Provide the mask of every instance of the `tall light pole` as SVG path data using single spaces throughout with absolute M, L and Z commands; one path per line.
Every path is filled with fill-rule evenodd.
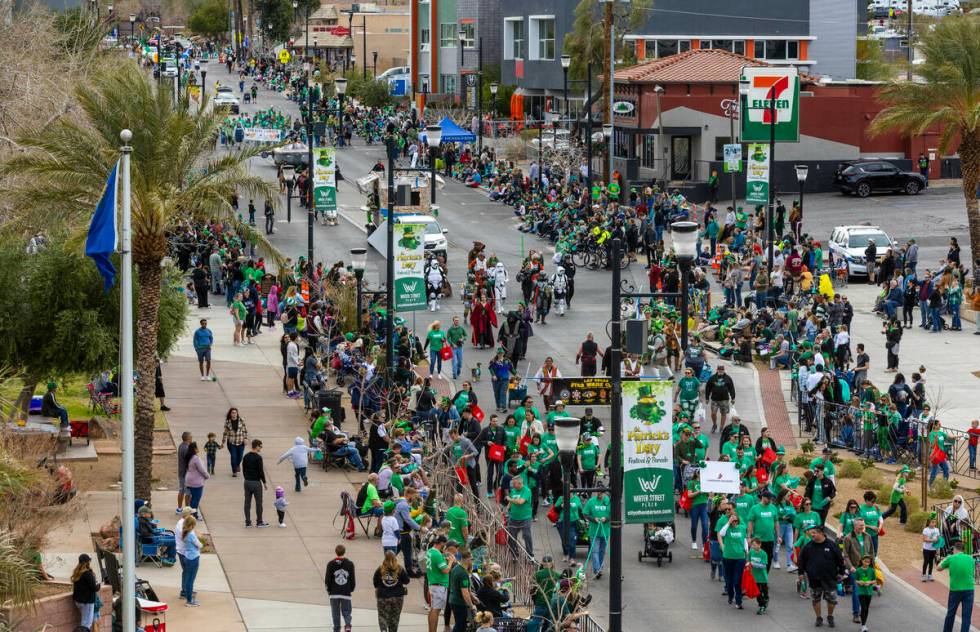
M 803 203 L 805 183 L 808 175 L 808 165 L 804 164 L 795 165 L 795 169 L 799 185 L 799 209 L 800 225 L 802 228 L 803 214 Z M 801 231 L 794 231 L 794 241 L 798 242 Z
M 129 14 L 129 20 L 131 27 L 131 44 L 135 39 L 135 30 L 136 14 Z
M 464 110 L 466 109 L 465 86 L 463 79 L 464 57 L 464 48 L 465 34 L 461 28 L 458 33 L 459 55 L 459 69 L 458 74 L 459 92 L 462 106 Z
M 570 546 L 566 539 L 571 538 L 574 544 L 576 537 L 572 532 L 570 517 L 571 493 L 571 483 L 570 478 L 575 460 L 580 433 L 581 423 L 578 418 L 570 417 L 559 417 L 554 420 L 555 426 L 555 438 L 559 452 L 562 470 L 562 518 L 561 541 L 566 550 Z
M 492 82 L 489 87 L 491 95 L 491 103 L 492 119 L 496 121 L 497 112 L 496 105 L 496 96 L 499 88 L 499 84 L 495 82 Z M 494 123 L 493 129 L 496 130 L 496 126 Z M 491 136 L 495 136 L 495 132 L 494 134 Z
M 658 84 L 654 88 L 657 103 L 658 121 L 658 134 L 662 157 L 661 161 L 662 181 L 665 185 L 665 190 L 669 175 L 667 172 L 667 160 L 668 150 L 664 134 L 663 121 L 662 98 L 664 91 L 664 87 Z
M 478 68 L 476 92 L 477 94 L 477 110 L 478 132 L 478 156 L 482 156 L 483 137 L 482 102 L 483 71 L 482 40 L 482 35 L 478 40 Z
M 589 106 L 585 108 L 586 122 L 587 163 L 586 175 L 587 181 L 587 187 L 589 190 L 589 195 L 591 195 L 592 183 L 592 163 L 593 159 L 592 150 L 592 89 L 592 65 L 589 61 L 587 68 L 587 92 L 585 102 Z
M 377 64 L 378 54 L 377 50 L 372 52 L 373 60 L 373 77 L 376 81 L 377 79 Z
M 565 119 L 567 120 L 570 115 L 568 95 L 568 72 L 572 60 L 570 55 L 562 55 L 560 59 L 563 75 L 563 92 Z
M 425 130 L 426 136 L 426 142 L 429 148 L 430 189 L 430 205 L 434 208 L 436 200 L 436 160 L 437 152 L 441 142 L 441 125 L 428 125 Z
M 350 249 L 351 261 L 356 280 L 356 303 L 355 314 L 356 330 L 359 334 L 363 328 L 362 288 L 363 282 L 363 278 L 366 266 L 367 252 L 366 248 L 360 247 Z

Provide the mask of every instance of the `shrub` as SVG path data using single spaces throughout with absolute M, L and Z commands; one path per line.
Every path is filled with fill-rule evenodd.
M 951 499 L 955 494 L 954 488 L 951 486 L 950 482 L 943 479 L 937 479 L 930 488 L 929 495 L 936 499 Z
M 816 447 L 813 441 L 808 440 L 803 442 L 800 447 L 803 454 L 807 455 L 811 454 L 815 451 Z
M 861 477 L 865 469 L 865 468 L 859 460 L 855 459 L 847 459 L 842 461 L 837 473 L 840 478 L 857 479 Z
M 905 531 L 913 533 L 921 533 L 925 526 L 930 515 L 930 512 L 926 511 L 915 511 L 910 514 L 909 519 L 904 526 Z
M 830 462 L 831 461 L 834 465 L 838 465 L 842 463 L 843 461 L 842 457 L 840 457 L 836 452 L 831 454 Z
M 800 455 L 796 455 L 791 458 L 789 462 L 790 466 L 806 468 L 809 464 L 809 460 L 807 456 L 802 454 Z
M 952 489 L 955 490 L 958 488 L 960 484 L 958 480 L 954 478 L 949 480 L 949 484 Z
M 892 488 L 892 484 L 888 482 L 885 482 L 875 491 L 878 499 L 878 503 L 887 507 L 890 503 Z
M 875 467 L 875 461 L 873 457 L 863 457 L 858 460 L 861 464 L 863 469 L 867 469 Z
M 860 477 L 859 486 L 861 489 L 878 491 L 884 483 L 884 478 L 881 472 L 875 468 L 871 468 L 863 471 Z

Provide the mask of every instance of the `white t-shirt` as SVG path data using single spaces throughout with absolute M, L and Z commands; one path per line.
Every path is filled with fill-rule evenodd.
M 848 332 L 841 331 L 836 334 L 835 339 L 835 346 L 838 347 L 847 346 L 850 341 L 850 337 Z
M 287 368 L 299 368 L 299 355 L 298 346 L 294 341 L 290 341 L 287 345 L 286 354 Z
M 181 519 L 177 521 L 174 532 L 176 537 L 175 536 L 176 551 L 178 555 L 185 555 L 185 544 L 181 535 L 184 522 L 184 518 Z
M 399 543 L 399 529 L 397 519 L 393 516 L 386 516 L 381 519 L 382 535 L 381 542 L 382 546 L 397 546 Z
M 922 531 L 922 535 L 927 539 L 923 541 L 922 546 L 923 550 L 936 550 L 936 544 L 934 540 L 939 537 L 940 533 L 939 529 L 935 527 L 927 527 Z

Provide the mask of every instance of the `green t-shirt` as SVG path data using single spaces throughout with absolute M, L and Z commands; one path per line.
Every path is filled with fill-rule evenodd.
M 599 447 L 590 442 L 581 446 L 576 450 L 581 461 L 583 470 L 588 471 L 592 471 L 596 469 L 600 452 Z
M 830 499 L 823 497 L 822 486 L 819 481 L 816 481 L 813 488 L 812 500 L 812 506 L 813 510 L 818 511 L 822 510 L 829 502 Z
M 508 514 L 511 521 L 531 520 L 532 515 L 532 497 L 531 490 L 526 486 L 519 491 L 511 487 L 508 497 L 510 501 L 508 505 Z M 513 499 L 525 499 L 524 504 L 516 504 Z
M 866 568 L 862 567 L 857 567 L 854 572 L 855 580 L 858 582 L 870 581 L 875 583 L 876 579 L 875 567 L 873 565 Z M 874 592 L 874 584 L 863 585 L 859 583 L 857 585 L 857 594 L 860 596 L 872 596 Z M 971 571 L 971 580 L 972 578 L 972 569 Z
M 608 496 L 604 498 L 597 496 L 593 496 L 587 501 L 583 511 L 588 516 L 593 519 L 589 523 L 589 537 L 594 538 L 598 535 L 608 539 L 610 535 L 610 529 L 609 520 L 611 513 L 611 505 Z M 604 518 L 604 522 L 596 522 L 597 518 Z
M 974 569 L 975 563 L 973 557 L 965 553 L 961 552 L 949 556 L 943 559 L 938 567 L 941 569 L 949 569 L 950 577 L 950 591 L 973 591 L 975 583 L 974 578 Z
M 794 520 L 794 528 L 799 530 L 799 536 L 795 545 L 801 546 L 810 540 L 807 531 L 814 526 L 819 526 L 821 523 L 820 515 L 814 511 L 808 512 L 799 512 Z
M 569 520 L 573 523 L 579 520 L 582 508 L 581 498 L 576 494 L 572 494 L 570 498 Z M 564 497 L 558 497 L 554 504 L 555 508 L 559 511 L 559 515 L 561 515 L 561 509 L 563 506 Z M 562 516 L 559 523 L 563 520 L 563 516 Z
M 893 487 L 891 494 L 890 501 L 893 504 L 897 504 L 904 498 L 905 492 L 906 479 L 900 476 Z
M 244 321 L 247 315 L 247 311 L 245 307 L 241 301 L 234 301 L 231 306 L 232 311 L 234 316 L 239 320 Z
M 779 522 L 781 522 L 793 524 L 796 517 L 796 510 L 791 502 L 784 501 L 783 503 L 777 506 L 777 513 Z
M 881 517 L 881 513 L 878 507 L 873 504 L 864 504 L 859 507 L 858 513 L 863 518 L 864 518 L 866 526 L 873 534 L 877 534 Z
M 749 521 L 753 527 L 753 537 L 756 537 L 765 542 L 770 542 L 775 540 L 776 532 L 775 525 L 778 515 L 778 511 L 773 503 L 765 504 L 760 503 L 751 508 L 749 515 Z
M 465 329 L 460 325 L 452 325 L 447 332 L 447 338 L 451 346 L 461 346 L 467 337 Z
M 446 338 L 446 332 L 440 329 L 438 330 L 433 329 L 428 332 L 426 337 L 430 348 L 438 352 L 444 345 Z
M 767 569 L 768 557 L 766 551 L 762 549 L 756 550 L 750 548 L 748 555 L 748 559 L 751 565 L 751 570 L 753 577 L 757 583 L 768 583 L 768 573 Z
M 692 507 L 701 505 L 708 502 L 708 494 L 702 491 L 700 485 L 698 478 L 694 477 L 687 485 L 687 490 L 691 501 Z
M 517 443 L 520 436 L 520 428 L 516 426 L 505 425 L 503 429 L 506 437 L 506 445 L 507 449 L 512 451 L 517 449 Z
M 377 489 L 375 485 L 371 483 L 367 483 L 367 487 L 365 501 L 361 508 L 361 513 L 366 513 L 374 507 L 374 501 L 380 501 L 380 497 Z
M 517 421 L 517 426 L 520 427 L 526 420 L 526 411 L 531 410 L 533 418 L 540 420 L 542 419 L 537 409 L 533 407 L 529 409 L 527 409 L 523 406 L 521 406 L 516 409 L 515 408 L 514 417 Z
M 446 512 L 446 519 L 452 524 L 448 534 L 449 539 L 454 540 L 462 546 L 466 544 L 463 534 L 462 529 L 469 526 L 468 516 L 466 511 L 462 507 L 454 506 Z
M 928 441 L 930 446 L 938 445 L 941 450 L 946 451 L 947 434 L 942 430 L 929 432 Z
M 751 510 L 758 502 L 757 497 L 751 493 L 747 493 L 745 494 L 741 494 L 734 499 L 733 503 L 737 514 L 742 524 L 746 524 Z
M 835 476 L 835 468 L 833 463 L 828 459 L 825 463 L 822 457 L 816 457 L 810 462 L 809 467 L 810 470 L 814 470 L 818 464 L 823 463 L 825 476 L 831 478 Z
M 470 585 L 469 573 L 462 564 L 456 564 L 449 574 L 448 605 L 463 606 L 467 605 L 462 593 L 462 589 L 468 589 Z
M 740 522 L 737 526 L 729 527 L 722 539 L 722 550 L 723 558 L 728 559 L 745 559 L 746 526 Z
M 843 537 L 849 535 L 853 530 L 853 525 L 854 519 L 860 517 L 859 514 L 852 514 L 846 510 L 840 515 L 841 535 Z
M 696 447 L 695 448 L 695 456 L 698 461 L 702 461 L 707 459 L 707 454 L 709 446 L 709 439 L 707 436 L 702 434 L 694 437 Z
M 737 462 L 737 452 L 738 444 L 736 440 L 736 442 L 726 441 L 721 448 L 721 454 L 724 456 L 728 456 L 731 462 Z
M 470 396 L 468 391 L 459 391 L 454 404 L 457 412 L 462 413 L 463 411 L 469 403 Z
M 556 437 L 553 433 L 547 433 L 547 432 L 541 435 L 541 444 L 544 449 L 545 458 L 541 460 L 543 465 L 550 464 L 558 456 L 558 447 Z M 548 456 L 548 450 L 550 450 L 550 459 Z
M 541 568 L 533 574 L 533 600 L 535 605 L 547 606 L 550 602 L 556 587 L 556 582 L 560 579 L 560 574 L 553 569 Z
M 447 568 L 447 562 L 445 557 L 442 552 L 433 547 L 427 551 L 427 557 L 426 572 L 429 585 L 435 585 L 448 586 L 448 574 L 443 571 Z
M 699 394 L 700 381 L 695 377 L 683 377 L 678 381 L 679 395 L 680 399 L 689 401 L 697 399 Z

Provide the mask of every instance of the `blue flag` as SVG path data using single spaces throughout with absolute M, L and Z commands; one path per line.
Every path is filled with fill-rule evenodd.
M 86 243 L 85 254 L 93 259 L 104 281 L 104 287 L 106 292 L 114 285 L 116 270 L 111 260 L 111 255 L 116 249 L 117 240 L 116 223 L 117 178 L 118 162 L 113 168 L 108 178 L 105 191 L 96 208 L 91 221 Z

